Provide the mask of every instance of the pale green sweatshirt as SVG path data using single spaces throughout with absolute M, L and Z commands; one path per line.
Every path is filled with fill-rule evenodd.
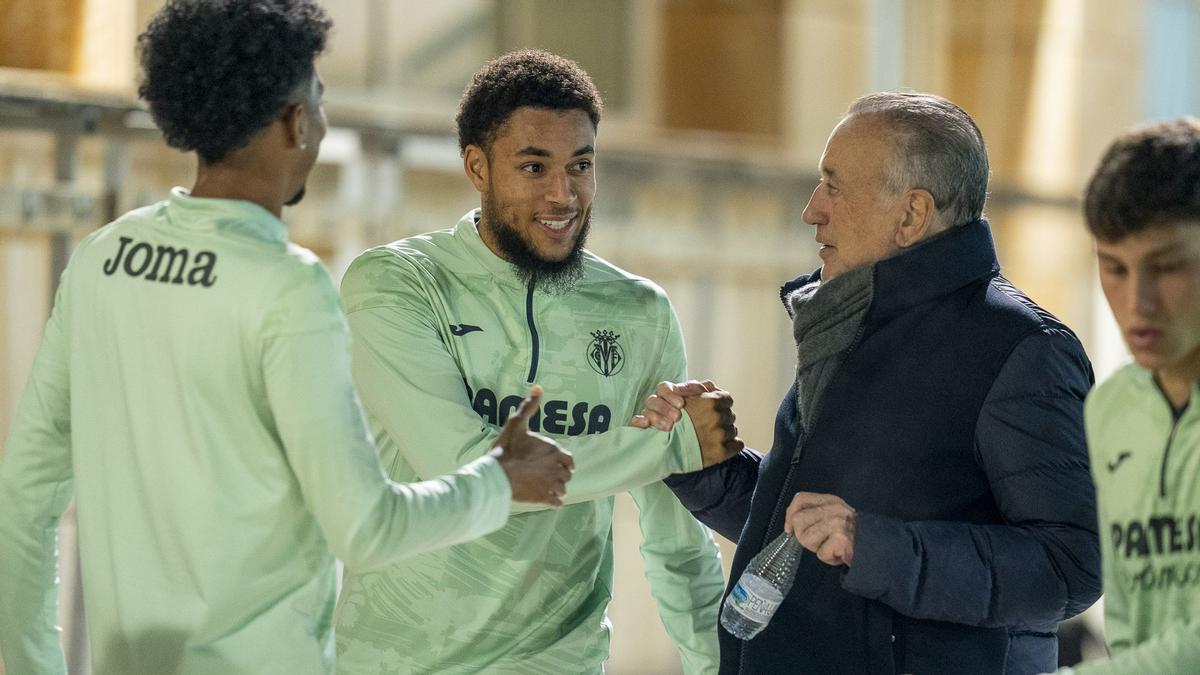
M 348 566 L 337 618 L 339 672 L 358 674 L 398 673 L 581 674 L 598 672 L 608 654 L 610 628 L 605 614 L 613 589 L 612 494 L 630 492 L 639 511 L 645 569 L 664 625 L 677 646 L 686 674 L 717 672 L 717 614 L 724 583 L 717 549 L 710 533 L 689 514 L 660 479 L 702 468 L 696 433 L 687 417 L 669 433 L 627 426 L 657 382 L 686 379 L 684 346 L 676 317 L 662 289 L 587 253 L 583 278 L 572 292 L 551 294 L 523 285 L 509 264 L 492 253 L 480 239 L 472 211 L 452 230 L 415 237 L 367 251 L 350 266 L 341 289 L 354 340 L 354 375 L 389 474 L 396 480 L 413 480 L 446 471 L 483 455 L 531 382 L 546 386 L 543 408 L 530 424 L 573 453 L 576 464 L 565 508 L 516 513 L 500 531 L 469 543 L 412 558 L 375 573 Z
M 76 500 L 85 602 L 93 670 L 96 675 L 150 673 L 329 673 L 333 668 L 334 554 L 360 570 L 492 532 L 507 520 L 511 493 L 502 469 L 491 458 L 474 462 L 455 474 L 412 486 L 386 482 L 350 381 L 347 328 L 331 281 L 312 253 L 287 242 L 285 224 L 250 202 L 192 198 L 178 188 L 168 201 L 132 212 L 82 241 L 63 274 L 55 305 L 0 463 L 0 650 L 10 675 L 65 672 L 56 629 L 56 522 L 73 494 Z
M 1087 398 L 1085 418 L 1093 475 L 1096 483 L 1103 566 L 1106 638 L 1113 658 L 1084 664 L 1074 669 L 1078 675 L 1193 675 L 1200 672 L 1200 385 L 1193 385 L 1188 406 L 1177 415 L 1147 370 L 1131 363 L 1100 385 Z

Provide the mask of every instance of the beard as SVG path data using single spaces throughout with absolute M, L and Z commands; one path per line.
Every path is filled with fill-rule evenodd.
M 562 260 L 549 260 L 540 255 L 532 243 L 505 216 L 491 193 L 484 196 L 484 212 L 487 216 L 484 221 L 490 229 L 502 256 L 512 264 L 515 274 L 523 284 L 536 286 L 545 292 L 554 295 L 567 294 L 575 289 L 584 272 L 583 254 L 590 225 L 590 209 L 583 214 L 578 233 L 569 253 Z
M 306 186 L 302 186 L 299 191 L 286 201 L 285 201 L 284 205 L 289 207 L 298 204 L 304 198 L 306 191 Z

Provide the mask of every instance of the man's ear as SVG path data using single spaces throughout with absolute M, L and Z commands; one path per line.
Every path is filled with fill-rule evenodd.
M 482 148 L 473 144 L 466 146 L 463 157 L 465 173 L 477 191 L 482 193 L 486 191 L 490 168 L 487 154 Z
M 281 116 L 285 131 L 285 139 L 289 149 L 293 148 L 306 149 L 307 143 L 307 116 L 303 104 L 293 103 L 288 105 Z
M 915 188 L 907 191 L 904 196 L 904 209 L 902 222 L 896 232 L 895 241 L 900 248 L 907 248 L 938 232 L 938 213 L 934 199 L 931 193 L 924 189 Z

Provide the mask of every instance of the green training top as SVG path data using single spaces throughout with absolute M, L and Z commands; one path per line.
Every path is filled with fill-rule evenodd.
M 1096 675 L 1146 673 L 1182 675 L 1200 673 L 1200 443 L 1200 385 L 1193 384 L 1188 407 L 1176 414 L 1147 369 L 1130 363 L 1100 385 L 1087 397 L 1085 421 L 1098 502 L 1105 600 L 1105 633 L 1113 658 L 1076 667 L 1078 674 Z
M 568 506 L 558 510 L 524 509 L 493 535 L 368 573 L 348 566 L 336 617 L 339 673 L 596 673 L 607 656 L 610 632 L 606 614 L 613 583 L 612 510 L 614 493 L 629 491 L 639 509 L 644 565 L 665 627 L 679 649 L 686 673 L 717 672 L 716 620 L 724 583 L 715 541 L 659 480 L 668 475 L 701 469 L 699 445 L 687 416 L 669 433 L 626 426 L 658 381 L 686 378 L 684 347 L 676 318 L 663 290 L 586 252 L 584 277 L 574 291 L 555 295 L 521 285 L 511 265 L 493 254 L 478 236 L 475 211 L 464 216 L 455 229 L 406 239 L 367 251 L 352 264 L 343 281 L 342 294 L 352 332 L 354 375 L 387 469 L 393 478 L 410 480 L 450 470 L 483 454 L 531 382 L 545 386 L 543 408 L 530 424 L 574 453 L 577 469 L 568 487 Z
M 55 621 L 55 525 L 73 493 L 76 499 L 88 629 L 94 673 L 327 673 L 333 670 L 334 553 L 356 568 L 372 567 L 493 531 L 506 521 L 511 493 L 502 469 L 488 458 L 454 475 L 407 487 L 386 482 L 350 381 L 348 335 L 334 287 L 313 254 L 286 241 L 286 225 L 251 202 L 193 198 L 178 187 L 168 201 L 132 212 L 89 236 L 78 247 L 61 280 L 51 318 L 0 463 L 0 651 L 11 675 L 65 672 Z

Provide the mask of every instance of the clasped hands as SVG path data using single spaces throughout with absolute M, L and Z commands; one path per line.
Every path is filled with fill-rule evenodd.
M 733 398 L 729 392 L 721 390 L 710 379 L 703 382 L 692 380 L 682 383 L 659 382 L 656 392 L 648 397 L 642 412 L 632 418 L 629 425 L 640 428 L 653 428 L 666 432 L 670 431 L 686 411 L 692 423 L 698 437 L 704 469 L 723 462 L 738 454 L 745 446 L 741 439 L 737 437 L 736 417 L 732 410 Z
M 732 410 L 733 398 L 729 393 L 720 389 L 711 381 L 691 381 L 681 383 L 662 382 L 657 385 L 656 392 L 647 398 L 643 410 L 630 421 L 631 426 L 670 431 L 686 411 L 693 424 L 699 440 L 705 468 L 724 461 L 736 455 L 745 447 L 734 424 L 736 417 Z M 856 511 L 838 496 L 800 491 L 794 497 L 786 512 L 784 531 L 793 534 L 804 548 L 814 553 L 824 563 L 835 566 L 850 565 L 854 555 L 855 534 L 858 520 Z

